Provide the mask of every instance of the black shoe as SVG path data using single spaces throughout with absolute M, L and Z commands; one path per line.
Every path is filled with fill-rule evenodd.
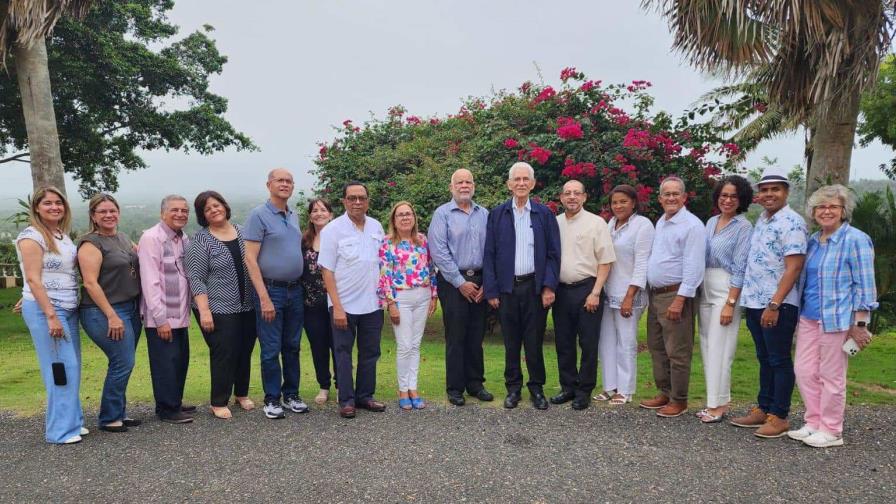
M 180 410 L 181 412 L 186 413 L 192 414 L 196 412 L 197 408 L 195 405 L 182 404 Z
M 476 397 L 479 401 L 486 402 L 490 402 L 494 400 L 493 394 L 488 391 L 484 388 L 480 388 L 477 392 L 469 394 L 474 397 Z
M 577 398 L 572 401 L 571 405 L 572 409 L 577 410 L 582 410 L 587 409 L 590 405 L 590 399 L 586 398 Z
M 115 426 L 111 425 L 100 425 L 99 428 L 100 430 L 108 432 L 115 433 L 128 432 L 128 427 L 123 424 Z
M 549 404 L 543 393 L 535 393 L 531 394 L 531 398 L 533 405 L 536 409 L 543 410 L 548 410 Z
M 123 425 L 127 426 L 128 427 L 134 427 L 138 426 L 142 424 L 141 420 L 129 418 L 126 418 L 122 420 Z
M 465 404 L 465 400 L 462 394 L 452 393 L 448 393 L 448 399 L 449 403 L 456 406 L 462 406 Z
M 190 423 L 194 420 L 192 416 L 184 412 L 177 412 L 166 416 L 160 417 L 163 422 L 175 424 L 181 424 Z
M 573 392 L 565 391 L 561 391 L 560 393 L 550 398 L 550 403 L 557 405 L 563 404 L 572 400 L 575 398 L 575 394 Z
M 507 395 L 504 401 L 504 408 L 510 409 L 517 408 L 518 404 L 521 399 L 520 392 L 512 392 Z

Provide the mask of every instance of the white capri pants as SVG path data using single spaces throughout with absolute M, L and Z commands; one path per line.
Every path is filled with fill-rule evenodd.
M 602 369 L 603 391 L 610 391 L 615 390 L 619 393 L 628 396 L 633 396 L 636 390 L 637 366 L 637 342 L 638 324 L 644 308 L 633 308 L 632 316 L 627 318 L 622 316 L 619 309 L 610 307 L 609 303 L 605 303 L 601 324 L 601 328 L 598 352 Z
M 393 326 L 397 347 L 396 355 L 399 390 L 403 392 L 417 389 L 421 342 L 428 314 L 429 305 L 432 297 L 432 291 L 430 286 L 398 290 L 396 300 L 400 315 L 400 323 Z
M 721 311 L 728 299 L 730 274 L 721 268 L 706 268 L 703 286 L 699 302 L 699 328 L 700 344 L 706 383 L 706 406 L 713 409 L 730 403 L 731 368 L 735 354 L 741 318 L 741 309 L 739 303 L 734 307 L 733 320 L 729 325 L 723 326 L 719 323 Z

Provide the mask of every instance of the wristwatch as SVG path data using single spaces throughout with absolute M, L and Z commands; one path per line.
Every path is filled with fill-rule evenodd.
M 737 300 L 734 298 L 728 298 L 726 302 L 726 305 L 733 307 L 736 305 Z
M 780 303 L 779 303 L 773 301 L 769 302 L 767 306 L 769 310 L 774 311 L 778 311 L 779 307 L 780 307 Z
M 861 320 L 863 321 L 857 321 L 855 324 L 856 327 L 865 328 L 867 325 L 867 321 Z

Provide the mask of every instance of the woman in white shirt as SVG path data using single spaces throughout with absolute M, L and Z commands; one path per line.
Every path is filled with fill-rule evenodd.
M 46 437 L 47 443 L 70 444 L 79 442 L 87 430 L 83 428 L 83 416 L 79 396 L 81 357 L 78 324 L 78 286 L 76 270 L 77 250 L 68 234 L 71 220 L 71 209 L 60 189 L 49 187 L 38 190 L 34 195 L 30 207 L 30 225 L 17 236 L 16 245 L 24 280 L 22 314 L 35 346 L 42 378 L 47 392 Z
M 610 192 L 610 202 L 613 215 L 608 224 L 613 239 L 616 258 L 605 287 L 607 300 L 604 304 L 599 345 L 599 358 L 602 365 L 603 392 L 593 398 L 598 401 L 607 401 L 614 405 L 621 405 L 631 401 L 636 389 L 636 367 L 638 322 L 647 305 L 646 282 L 646 270 L 654 235 L 654 225 L 645 217 L 637 214 L 638 201 L 636 189 L 629 185 L 619 185 Z

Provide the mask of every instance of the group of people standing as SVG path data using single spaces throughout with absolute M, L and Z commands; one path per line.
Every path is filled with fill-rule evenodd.
M 854 203 L 843 186 L 824 186 L 809 198 L 808 211 L 821 229 L 809 238 L 804 220 L 786 205 L 790 181 L 769 170 L 756 185 L 763 211 L 754 228 L 743 214 L 753 201 L 753 186 L 736 174 L 719 180 L 712 198 L 716 214 L 704 224 L 686 208 L 688 195 L 683 180 L 671 175 L 661 182 L 658 196 L 664 212 L 655 225 L 640 213 L 636 189 L 623 184 L 610 191 L 610 222 L 584 209 L 587 188 L 575 179 L 564 184 L 560 197 L 564 210 L 559 216 L 529 196 L 536 183 L 533 167 L 521 161 L 510 167 L 507 184 L 512 197 L 490 211 L 474 202 L 475 182 L 470 170 L 458 169 L 450 179 L 451 200 L 436 209 L 426 234 L 420 232 L 414 205 L 402 200 L 389 213 L 388 230 L 367 214 L 370 196 L 364 183 L 350 181 L 343 189 L 344 214 L 336 218 L 328 200 L 310 200 L 305 232 L 288 203 L 295 187 L 291 172 L 277 168 L 268 174 L 269 201 L 252 210 L 243 226 L 231 222 L 231 209 L 221 194 L 205 190 L 192 204 L 201 229 L 189 239 L 183 232 L 191 211 L 185 197 L 171 194 L 162 200 L 160 220 L 134 244 L 117 229 L 121 209 L 113 196 L 98 194 L 89 201 L 90 230 L 74 244 L 69 236 L 71 210 L 62 192 L 51 187 L 36 192 L 31 205 L 31 225 L 16 238 L 25 282 L 22 311 L 35 345 L 48 396 L 45 439 L 52 443 L 75 443 L 86 433 L 79 399 L 80 347 L 77 320 L 110 360 L 99 415 L 100 430 L 123 432 L 141 423 L 127 415 L 125 394 L 141 329 L 145 327 L 156 415 L 168 423 L 191 423 L 196 407 L 182 403 L 189 358 L 188 329 L 192 312 L 210 349 L 211 413 L 218 418 L 231 418 L 230 401 L 247 411 L 256 407 L 248 396 L 252 351 L 259 342 L 265 417 L 276 419 L 310 410 L 299 394 L 299 343 L 303 328 L 309 339 L 319 391 L 313 401 L 324 404 L 335 381 L 339 416 L 353 418 L 358 408 L 381 413 L 387 406 L 374 397 L 385 309 L 395 333 L 399 408 L 409 410 L 427 407 L 417 388 L 421 342 L 427 318 L 442 304 L 448 402 L 462 407 L 466 395 L 488 402 L 495 398 L 484 386 L 483 339 L 489 307 L 497 311 L 505 348 L 505 408 L 516 408 L 522 397 L 524 360 L 527 369 L 529 398 L 536 409 L 569 402 L 576 411 L 590 407 L 601 361 L 603 389 L 592 399 L 622 406 L 635 396 L 638 322 L 645 309 L 656 396 L 638 403 L 665 418 L 686 413 L 696 319 L 699 331 L 707 393 L 706 407 L 696 414 L 703 423 L 716 423 L 729 415 L 730 375 L 743 307 L 760 366 L 758 406 L 730 423 L 755 429 L 758 437 L 790 436 L 812 446 L 841 445 L 847 356 L 840 348 L 849 339 L 862 349 L 871 339 L 866 326 L 876 303 L 871 240 L 848 223 Z M 560 393 L 546 399 L 543 341 L 549 309 L 554 317 Z M 804 426 L 791 431 L 787 419 L 795 379 L 807 406 Z M 795 371 L 790 348 L 798 325 Z

